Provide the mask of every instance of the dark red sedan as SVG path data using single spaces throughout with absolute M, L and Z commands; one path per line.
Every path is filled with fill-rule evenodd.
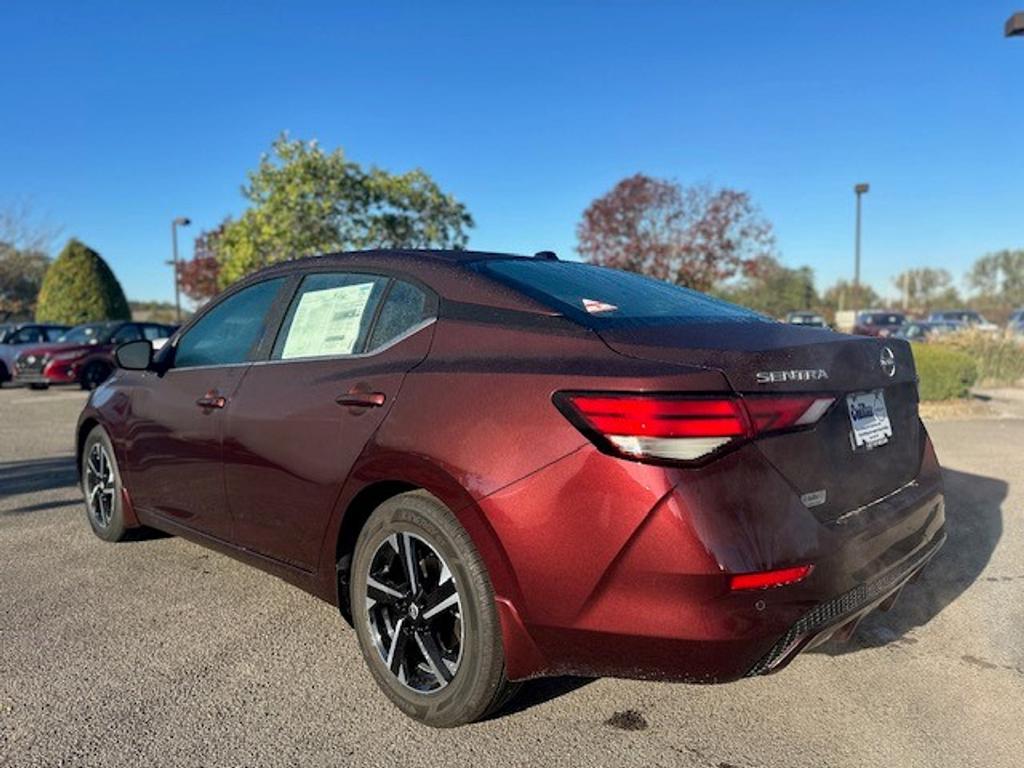
M 54 342 L 33 346 L 20 352 L 15 359 L 14 376 L 16 382 L 26 384 L 33 388 L 45 388 L 53 384 L 79 384 L 83 389 L 92 390 L 101 383 L 115 370 L 114 350 L 121 344 L 142 339 L 153 341 L 169 338 L 175 330 L 174 326 L 146 322 L 112 321 L 79 325 L 66 331 Z
M 99 537 L 113 542 L 139 524 L 179 534 L 265 569 L 334 604 L 353 625 L 370 670 L 386 694 L 408 715 L 436 727 L 467 723 L 501 707 L 523 678 L 564 673 L 718 682 L 777 671 L 808 646 L 851 632 L 868 611 L 889 605 L 945 540 L 940 466 L 918 414 L 915 367 L 908 344 L 783 324 L 695 292 L 619 271 L 556 260 L 465 252 L 381 251 L 298 260 L 261 271 L 212 302 L 155 355 L 146 340 L 119 347 L 120 370 L 93 393 L 78 424 L 77 447 L 89 522 Z

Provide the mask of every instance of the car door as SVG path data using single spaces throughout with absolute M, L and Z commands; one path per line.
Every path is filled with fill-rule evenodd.
M 238 541 L 245 547 L 307 570 L 315 569 L 322 539 L 341 487 L 356 460 L 394 402 L 406 373 L 427 356 L 438 300 L 428 289 L 383 275 L 331 272 L 308 274 L 297 287 L 267 360 L 254 363 L 247 371 L 228 412 L 224 444 L 225 483 Z
M 135 506 L 142 514 L 155 514 L 215 538 L 231 540 L 232 525 L 225 498 L 221 447 L 225 413 L 232 405 L 232 399 L 248 364 L 254 359 L 281 314 L 276 303 L 287 281 L 278 277 L 254 284 L 230 294 L 199 316 L 163 354 L 171 366 L 162 373 L 145 373 L 132 394 L 133 428 L 128 440 L 131 494 Z

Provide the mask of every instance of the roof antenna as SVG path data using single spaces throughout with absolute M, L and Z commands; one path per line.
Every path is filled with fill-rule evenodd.
M 554 261 L 558 261 L 557 254 L 553 251 L 547 250 L 543 250 L 535 253 L 534 258 L 543 260 Z

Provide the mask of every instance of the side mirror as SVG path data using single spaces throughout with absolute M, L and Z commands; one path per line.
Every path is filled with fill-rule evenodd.
M 148 370 L 151 366 L 153 358 L 153 350 L 152 343 L 148 340 L 139 340 L 123 344 L 116 349 L 115 356 L 118 366 L 127 370 Z

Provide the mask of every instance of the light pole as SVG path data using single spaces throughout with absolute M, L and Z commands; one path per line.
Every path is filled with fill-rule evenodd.
M 1024 36 L 1024 12 L 1017 12 L 1008 18 L 1004 26 L 1004 33 L 1006 37 L 1019 36 Z
M 859 304 L 860 300 L 860 274 L 861 252 L 861 196 L 869 191 L 869 183 L 857 183 L 854 188 L 856 199 L 855 253 L 854 286 L 855 299 Z
M 172 261 L 168 262 L 173 266 L 174 274 L 176 321 L 180 326 L 181 322 L 180 290 L 178 249 L 177 242 L 177 227 L 190 225 L 190 219 L 186 217 L 177 217 L 171 221 L 172 241 Z

